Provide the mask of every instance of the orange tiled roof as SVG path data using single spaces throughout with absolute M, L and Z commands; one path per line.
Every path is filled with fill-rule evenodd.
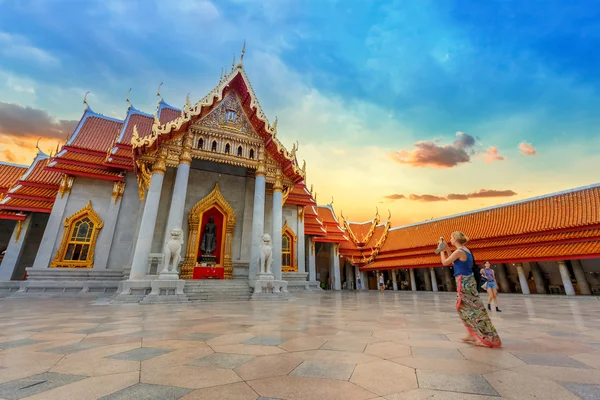
M 315 200 L 310 192 L 306 187 L 306 186 L 303 180 L 292 188 L 288 194 L 286 199 L 285 204 L 291 204 L 309 206 L 315 206 L 316 204 Z
M 54 171 L 59 171 L 65 173 L 69 173 L 80 176 L 88 176 L 92 178 L 96 178 L 110 180 L 112 181 L 117 180 L 123 180 L 121 172 L 109 171 L 102 169 L 84 166 L 61 163 L 59 159 L 53 159 L 48 168 Z
M 21 213 L 17 213 L 16 211 L 0 210 L 0 219 L 19 220 L 24 220 L 26 217 L 26 215 Z
M 327 232 L 318 216 L 315 206 L 304 206 L 304 231 L 306 235 L 317 236 L 326 236 Z
M 3 162 L 0 162 L 0 193 L 4 193 L 19 180 L 20 177 L 27 171 L 28 167 L 23 165 L 12 164 Z
M 0 204 L 0 209 L 5 210 L 31 211 L 48 212 L 48 214 L 51 210 L 53 205 L 53 201 L 45 201 L 24 199 L 14 198 L 7 196 Z
M 133 128 L 135 126 L 140 137 L 144 137 L 152 133 L 152 126 L 154 121 L 153 116 L 141 112 L 131 106 L 128 111 L 128 115 L 122 127 L 117 143 L 120 143 L 130 145 L 133 133 Z
M 389 237 L 381 251 L 395 251 L 409 248 L 430 247 L 435 248 L 438 239 L 442 236 L 448 238 L 453 231 L 462 231 L 473 241 L 494 238 L 562 230 L 596 225 L 600 225 L 600 185 L 587 187 L 550 195 L 464 214 L 398 228 L 390 229 Z
M 327 232 L 326 237 L 322 237 L 315 238 L 315 241 L 341 243 L 349 240 L 345 233 L 340 226 L 336 216 L 330 204 L 326 206 L 318 206 L 316 210 L 320 221 L 322 221 L 324 227 Z
M 169 105 L 161 99 L 158 110 L 158 117 L 161 124 L 165 124 L 166 123 L 174 120 L 181 115 L 181 110 L 176 108 Z
M 55 198 L 57 191 L 57 189 L 53 188 L 40 187 L 34 186 L 27 186 L 19 185 L 14 187 L 10 194 L 11 195 L 29 196 L 36 197 Z
M 85 112 L 76 129 L 67 142 L 66 146 L 98 152 L 105 154 L 119 133 L 123 125 L 123 121 L 107 117 L 96 113 L 88 108 Z
M 46 170 L 45 168 L 49 160 L 47 156 L 44 158 L 36 159 L 32 165 L 32 167 L 27 172 L 21 179 L 21 181 L 25 181 L 31 183 L 38 183 L 59 186 L 62 176 L 62 174 L 51 171 Z

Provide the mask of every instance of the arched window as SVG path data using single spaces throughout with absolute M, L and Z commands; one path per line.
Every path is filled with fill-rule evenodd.
M 103 222 L 92 208 L 90 200 L 85 207 L 65 220 L 63 237 L 58 251 L 50 267 L 57 268 L 92 268 L 94 260 L 94 253 L 96 242 L 99 232 L 103 225 Z
M 230 154 L 230 145 L 228 142 L 225 147 L 225 152 L 226 154 Z
M 211 151 L 216 152 L 217 150 L 217 142 L 215 141 L 213 141 L 211 147 Z
M 242 146 L 239 146 L 237 150 L 237 156 L 241 157 L 243 152 Z
M 249 157 L 250 159 L 254 159 L 254 149 L 250 149 L 249 153 Z
M 203 149 L 204 145 L 203 147 L 204 143 L 202 138 L 201 137 L 198 141 L 197 148 L 199 149 Z
M 295 248 L 297 240 L 297 237 L 288 225 L 286 221 L 282 230 L 282 271 L 287 272 L 297 272 L 298 270 L 296 259 Z

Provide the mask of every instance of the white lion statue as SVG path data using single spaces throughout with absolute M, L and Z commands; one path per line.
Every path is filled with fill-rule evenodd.
M 165 245 L 164 262 L 164 267 L 161 273 L 173 273 L 177 271 L 177 268 L 181 259 L 181 252 L 183 245 L 183 232 L 181 228 L 176 226 L 172 228 L 170 232 L 171 238 Z
M 271 238 L 268 233 L 264 233 L 261 238 L 260 251 L 260 257 L 258 261 L 259 263 L 259 273 L 264 274 L 271 274 L 272 256 Z

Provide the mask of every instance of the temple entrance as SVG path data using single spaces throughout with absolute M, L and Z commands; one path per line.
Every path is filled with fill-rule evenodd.
M 218 184 L 216 184 L 212 192 L 193 207 L 189 212 L 189 233 L 187 243 L 186 256 L 181 274 L 182 279 L 202 279 L 206 278 L 229 279 L 233 278 L 232 272 L 233 268 L 231 259 L 232 237 L 236 222 L 236 217 L 234 211 L 221 194 Z

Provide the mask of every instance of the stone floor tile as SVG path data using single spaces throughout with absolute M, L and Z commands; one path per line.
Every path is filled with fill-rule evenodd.
M 42 351 L 46 352 L 60 354 L 70 354 L 89 349 L 96 347 L 98 347 L 92 344 L 82 343 L 77 343 L 68 345 L 50 348 Z
M 481 374 L 502 369 L 502 368 L 491 365 L 466 360 L 434 358 L 426 357 L 403 357 L 405 358 L 392 359 L 391 361 L 411 368 L 434 371 L 441 373 Z
M 357 365 L 351 378 L 350 382 L 354 383 L 372 392 L 383 396 L 418 388 L 417 381 L 414 369 L 399 365 L 390 361 L 384 360 Z
M 327 340 L 320 337 L 300 337 L 293 339 L 289 340 L 279 345 L 279 347 L 289 352 L 313 350 L 319 349 Z
M 188 363 L 188 365 L 207 367 L 219 368 L 228 369 L 234 369 L 238 367 L 255 358 L 254 356 L 232 354 L 216 353 L 211 354 Z
M 145 360 L 141 362 L 141 369 L 168 368 L 172 366 L 185 365 L 203 357 L 214 354 L 212 349 L 209 346 L 204 345 L 193 348 L 185 348 L 169 352 L 150 359 Z
M 224 385 L 243 381 L 233 370 L 215 368 L 188 366 L 175 366 L 167 369 L 159 369 L 142 370 L 141 375 L 141 382 L 159 385 L 180 387 L 192 389 L 198 389 L 215 386 Z
M 562 367 L 583 368 L 590 368 L 589 366 L 581 362 L 569 357 L 563 356 L 559 356 L 547 354 L 537 354 L 517 353 L 513 355 L 515 355 L 526 363 L 533 365 L 556 366 Z
M 319 362 L 305 361 L 290 373 L 293 376 L 300 376 L 316 378 L 333 379 L 346 381 L 350 379 L 355 368 L 355 365 L 351 364 L 340 364 L 333 361 L 328 363 L 326 362 Z
M 512 369 L 512 371 L 524 373 L 533 376 L 549 379 L 555 381 L 573 382 L 585 384 L 595 384 L 600 385 L 600 371 L 593 369 L 586 369 L 566 367 L 531 365 L 524 365 Z
M 427 389 L 446 391 L 494 396 L 498 396 L 498 394 L 482 375 L 472 374 L 446 374 L 425 370 L 417 370 L 417 376 L 419 387 Z
M 182 338 L 182 340 L 190 340 L 203 341 L 207 341 L 213 339 L 218 336 L 218 335 L 206 333 L 194 333 L 189 335 Z
M 337 363 L 348 364 L 355 364 L 368 363 L 381 360 L 381 358 L 374 356 L 362 353 L 340 351 L 324 350 L 313 350 L 309 351 L 295 352 L 294 355 L 303 359 L 303 360 L 318 361 L 329 362 L 333 360 Z
M 239 344 L 245 341 L 254 337 L 254 334 L 250 333 L 238 333 L 234 334 L 226 334 L 218 336 L 212 339 L 206 341 L 208 345 L 213 346 L 218 346 L 235 344 Z
M 411 357 L 411 352 L 410 347 L 405 345 L 393 342 L 379 342 L 369 344 L 364 351 L 364 353 L 385 359 L 388 359 L 404 357 Z
M 276 354 L 285 353 L 285 351 L 275 346 L 246 345 L 244 344 L 232 344 L 230 345 L 211 345 L 211 347 L 215 352 L 220 353 L 251 355 L 259 356 L 264 355 L 271 355 Z
M 182 397 L 181 400 L 213 400 L 217 399 L 230 400 L 255 400 L 259 397 L 254 390 L 245 382 L 240 382 L 231 384 L 208 388 L 195 390 L 186 396 Z
M 583 384 L 579 383 L 567 382 L 560 382 L 561 385 L 573 393 L 578 396 L 583 400 L 596 400 L 600 399 L 600 385 Z
M 293 376 L 281 376 L 247 382 L 258 395 L 268 399 L 305 400 L 366 400 L 378 397 L 371 392 L 351 383 L 337 380 L 331 380 Z
M 191 392 L 191 390 L 178 387 L 174 387 L 158 385 L 140 383 L 103 397 L 99 400 L 160 400 L 176 400 L 180 399 L 187 394 Z
M 416 389 L 386 396 L 385 397 L 386 400 L 499 400 L 500 398 L 496 396 L 479 395 L 446 391 L 442 391 L 426 389 Z
M 427 357 L 434 358 L 453 359 L 457 359 L 464 360 L 465 358 L 458 349 L 453 349 L 435 348 L 423 347 L 412 347 L 411 349 L 413 357 Z
M 460 352 L 467 360 L 498 367 L 508 369 L 523 365 L 526 363 L 509 352 L 502 348 L 498 349 L 491 349 L 473 346 L 472 347 L 459 349 Z
M 420 333 L 409 333 L 409 339 L 417 340 L 434 341 L 449 341 L 449 339 L 446 335 L 442 334 Z
M 101 326 L 97 326 L 99 327 L 90 328 L 77 331 L 73 332 L 76 333 L 90 335 L 98 333 L 107 332 L 115 329 L 111 327 Z
M 505 370 L 487 374 L 483 374 L 489 384 L 499 393 L 502 398 L 508 398 L 514 400 L 529 400 L 533 399 L 556 400 L 575 400 L 580 398 L 556 382 L 550 380 L 512 371 Z
M 146 348 L 144 347 L 108 356 L 106 358 L 121 360 L 136 361 L 142 361 L 150 359 L 170 352 L 171 350 L 166 349 L 152 348 Z
M 95 400 L 102 397 L 136 384 L 139 382 L 139 372 L 128 372 L 130 373 L 117 374 L 88 378 L 53 389 L 26 398 L 26 400 L 68 400 L 72 399 L 81 400 Z
M 257 336 L 243 342 L 243 344 L 254 345 L 277 346 L 287 341 L 283 338 L 273 337 L 269 337 Z
M 367 341 L 347 340 L 329 340 L 319 349 L 326 350 L 335 350 L 342 351 L 357 352 L 362 353 L 365 349 L 367 345 Z
M 235 369 L 235 371 L 242 379 L 246 381 L 284 375 L 286 375 L 293 371 L 297 366 L 301 364 L 303 360 L 295 355 L 285 353 L 287 354 L 281 354 L 268 356 L 258 357 Z
M 18 340 L 15 340 L 3 342 L 0 343 L 0 349 L 4 350 L 6 349 L 10 349 L 20 347 L 27 346 L 39 343 L 40 342 L 35 340 L 29 339 L 22 339 Z
M 572 355 L 570 357 L 587 365 L 591 367 L 596 369 L 600 369 L 600 352 L 595 352 L 593 353 L 584 353 Z
M 10 400 L 17 400 L 43 392 L 48 390 L 84 379 L 84 376 L 52 373 L 44 373 L 1 384 L 0 387 L 0 397 Z

